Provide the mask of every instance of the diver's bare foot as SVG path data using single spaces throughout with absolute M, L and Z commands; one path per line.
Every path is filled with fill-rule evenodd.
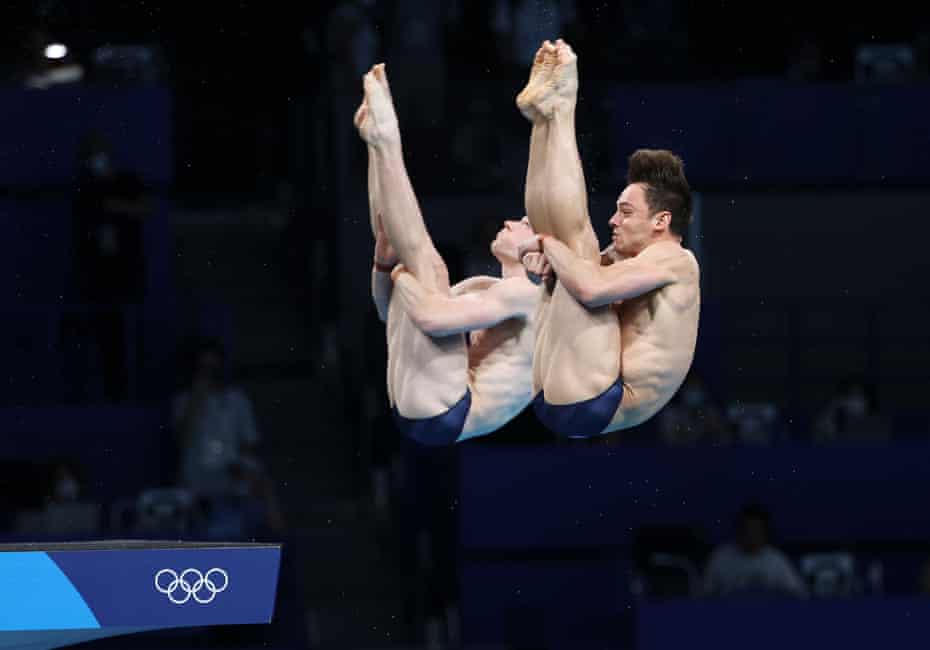
M 364 99 L 354 115 L 353 122 L 362 140 L 371 145 L 374 138 L 373 131 L 373 123 L 369 116 L 368 101 Z
M 363 84 L 365 96 L 363 103 L 356 115 L 356 126 L 367 143 L 375 147 L 390 146 L 400 146 L 400 135 L 398 122 L 393 104 L 383 62 L 374 66 L 363 76 Z
M 554 47 L 554 63 L 548 75 L 537 87 L 539 91 L 529 100 L 539 115 L 550 120 L 556 112 L 574 111 L 576 105 L 578 85 L 577 57 L 570 46 L 559 38 Z
M 524 89 L 519 93 L 516 99 L 516 105 L 524 116 L 533 123 L 541 118 L 533 102 L 533 98 L 542 92 L 544 84 L 556 62 L 556 50 L 554 45 L 547 40 L 543 42 L 535 55 L 528 82 Z

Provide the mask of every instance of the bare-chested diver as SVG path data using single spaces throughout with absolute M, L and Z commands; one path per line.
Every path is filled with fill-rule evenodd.
M 382 320 L 386 320 L 388 344 L 387 392 L 397 424 L 404 434 L 424 444 L 442 445 L 493 432 L 521 412 L 532 401 L 532 355 L 535 339 L 535 317 L 542 290 L 528 279 L 518 253 L 518 245 L 534 234 L 526 219 L 506 221 L 491 246 L 491 251 L 501 264 L 501 278 L 485 276 L 470 278 L 450 288 L 447 269 L 428 234 L 404 165 L 400 134 L 383 64 L 375 66 L 364 77 L 365 98 L 354 119 L 357 129 L 368 146 L 369 161 L 368 176 L 370 215 L 376 242 L 371 291 Z M 470 331 L 470 345 L 466 344 L 464 333 Z
M 700 303 L 699 268 L 693 254 L 681 246 L 682 234 L 691 217 L 691 194 L 681 160 L 669 151 L 640 149 L 631 156 L 627 184 L 617 202 L 617 210 L 610 219 L 613 242 L 602 257 L 588 213 L 585 183 L 575 136 L 575 111 L 578 83 L 576 54 L 560 39 L 555 44 L 545 41 L 536 56 L 526 88 L 517 97 L 518 108 L 533 123 L 525 193 L 527 215 L 537 236 L 521 246 L 521 253 L 536 253 L 525 261 L 530 271 L 544 275 L 550 270 L 557 280 L 550 295 L 544 297 L 545 311 L 538 325 L 534 359 L 534 408 L 538 418 L 557 434 L 570 437 L 588 437 L 634 426 L 653 416 L 676 393 L 692 363 L 697 336 Z

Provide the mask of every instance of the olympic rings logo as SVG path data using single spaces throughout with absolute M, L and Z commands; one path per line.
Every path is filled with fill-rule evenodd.
M 158 592 L 167 595 L 170 601 L 176 605 L 183 605 L 193 598 L 195 602 L 202 604 L 209 604 L 215 599 L 217 594 L 223 592 L 229 584 L 229 576 L 225 570 L 213 567 L 204 574 L 196 569 L 190 568 L 186 569 L 179 574 L 171 569 L 163 569 L 157 572 L 154 579 L 155 588 Z

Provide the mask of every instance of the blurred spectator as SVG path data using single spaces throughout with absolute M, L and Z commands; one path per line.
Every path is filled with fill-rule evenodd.
M 769 445 L 773 443 L 777 434 L 783 431 L 783 423 L 779 417 L 779 409 L 775 404 L 768 402 L 758 402 L 746 403 L 737 401 L 727 406 L 727 418 L 736 441 L 744 444 L 757 445 Z
M 90 62 L 91 83 L 105 82 L 117 85 L 121 83 L 142 84 L 154 84 L 165 78 L 165 57 L 162 47 L 157 44 L 126 44 L 120 45 L 106 44 L 94 49 Z
M 79 165 L 73 207 L 75 224 L 77 276 L 83 298 L 93 305 L 89 324 L 100 355 L 103 373 L 105 396 L 111 400 L 118 401 L 127 398 L 128 372 L 124 306 L 143 302 L 145 273 L 143 221 L 153 210 L 141 177 L 130 171 L 119 171 L 115 168 L 109 143 L 103 136 L 92 132 L 84 138 L 79 151 Z
M 836 392 L 814 422 L 814 440 L 821 443 L 844 440 L 886 438 L 890 430 L 890 422 L 879 411 L 874 386 L 862 379 L 853 377 L 845 379 L 837 385 Z
M 19 512 L 14 523 L 14 533 L 21 535 L 43 536 L 54 535 L 87 535 L 99 533 L 101 510 L 100 505 L 86 499 L 83 493 L 86 485 L 84 474 L 78 464 L 67 460 L 57 460 L 52 465 L 42 507 Z
M 793 81 L 819 81 L 823 78 L 824 59 L 820 42 L 812 35 L 808 34 L 799 38 L 793 49 L 789 54 L 787 77 Z
M 692 371 L 672 401 L 660 413 L 658 417 L 659 438 L 664 443 L 670 445 L 688 445 L 698 443 L 727 444 L 732 441 L 729 429 L 721 411 L 699 375 Z
M 721 596 L 761 594 L 779 594 L 800 597 L 807 597 L 806 587 L 785 554 L 770 544 L 770 515 L 764 508 L 753 503 L 744 507 L 739 514 L 737 522 L 737 536 L 734 541 L 717 547 L 712 553 L 705 572 L 703 594 L 710 596 Z
M 893 44 L 876 44 L 870 43 L 859 46 L 856 51 L 856 71 L 855 78 L 857 82 L 902 83 L 912 81 L 916 75 L 916 60 L 914 48 L 910 45 L 905 43 Z
M 235 494 L 241 491 L 243 486 L 234 478 L 233 467 L 247 457 L 248 453 L 258 442 L 259 438 L 251 402 L 242 391 L 227 385 L 225 378 L 225 353 L 221 343 L 211 340 L 197 342 L 193 358 L 193 370 L 190 388 L 175 397 L 172 411 L 175 430 L 181 449 L 181 484 L 204 496 Z
M 677 524 L 642 525 L 634 532 L 632 554 L 635 568 L 631 576 L 631 592 L 638 597 L 656 598 L 660 599 L 698 596 L 701 591 L 701 581 L 698 567 L 706 556 L 707 546 L 700 531 L 693 526 Z
M 190 491 L 180 488 L 154 488 L 143 491 L 133 505 L 132 510 L 135 519 L 131 522 L 131 534 L 150 536 L 171 535 L 181 539 L 190 536 L 199 523 L 198 519 L 200 515 L 194 498 Z
M 78 501 L 81 496 L 82 487 L 82 483 L 79 479 L 79 473 L 77 468 L 73 463 L 63 461 L 56 464 L 53 473 L 53 478 L 50 492 L 47 499 L 51 503 L 70 503 Z
M 283 530 L 283 517 L 270 480 L 254 451 L 259 439 L 252 404 L 243 391 L 227 384 L 225 377 L 225 350 L 217 340 L 205 340 L 198 343 L 194 352 L 190 387 L 175 397 L 172 410 L 174 430 L 180 445 L 180 484 L 205 501 L 208 520 L 226 534 L 233 534 L 268 525 L 275 531 Z
M 809 588 L 812 596 L 820 598 L 843 598 L 852 596 L 862 591 L 862 584 L 855 572 L 855 557 L 850 553 L 843 551 L 833 551 L 829 552 L 819 552 L 802 555 L 798 561 L 800 572 Z M 870 587 L 875 594 L 881 592 L 881 567 L 876 561 L 869 568 Z

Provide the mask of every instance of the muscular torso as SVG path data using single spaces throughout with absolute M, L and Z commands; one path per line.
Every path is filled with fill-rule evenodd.
M 526 318 L 512 318 L 485 330 L 470 332 L 471 344 L 468 351 L 469 371 L 469 384 L 472 391 L 472 407 L 465 425 L 464 437 L 470 437 L 484 434 L 501 427 L 521 412 L 533 399 L 532 368 L 533 350 L 535 339 L 535 313 Z
M 463 334 L 439 338 L 429 337 L 418 328 L 403 309 L 397 297 L 393 295 L 389 307 L 387 325 L 388 360 L 387 369 L 387 388 L 390 401 L 404 417 L 414 419 L 432 417 L 444 412 L 456 404 L 465 394 L 467 383 L 467 348 Z
M 533 397 L 531 372 L 533 348 L 535 337 L 535 312 L 526 317 L 508 319 L 492 327 L 470 332 L 471 345 L 466 347 L 464 335 L 432 338 L 418 329 L 403 309 L 399 300 L 391 298 L 387 323 L 388 347 L 388 396 L 404 417 L 423 418 L 438 415 L 457 403 L 468 387 L 472 394 L 472 402 L 461 439 L 488 433 L 501 427 L 525 408 Z M 526 281 L 531 290 L 536 290 Z
M 595 309 L 588 309 L 572 297 L 562 284 L 557 281 L 545 308 L 546 314 L 540 322 L 535 351 L 534 386 L 542 389 L 547 403 L 554 404 L 571 404 L 586 400 L 600 394 L 616 381 L 620 374 L 621 350 L 620 330 L 616 313 L 608 306 Z
M 673 284 L 612 306 L 588 309 L 572 297 L 561 284 L 557 283 L 541 316 L 535 351 L 534 386 L 543 388 L 546 401 L 551 404 L 572 404 L 588 400 L 601 394 L 621 377 L 624 385 L 624 399 L 606 431 L 628 428 L 647 420 L 671 399 L 683 381 L 692 363 L 696 343 L 700 302 L 698 263 L 689 251 L 682 249 L 672 262 L 677 280 Z
M 625 391 L 620 408 L 609 426 L 608 430 L 628 428 L 649 419 L 672 398 L 684 380 L 693 360 L 698 331 L 700 304 L 699 269 L 694 255 L 682 248 L 682 255 L 675 260 L 677 282 L 639 297 L 625 301 L 615 307 L 620 319 L 623 349 L 622 358 L 622 373 Z

